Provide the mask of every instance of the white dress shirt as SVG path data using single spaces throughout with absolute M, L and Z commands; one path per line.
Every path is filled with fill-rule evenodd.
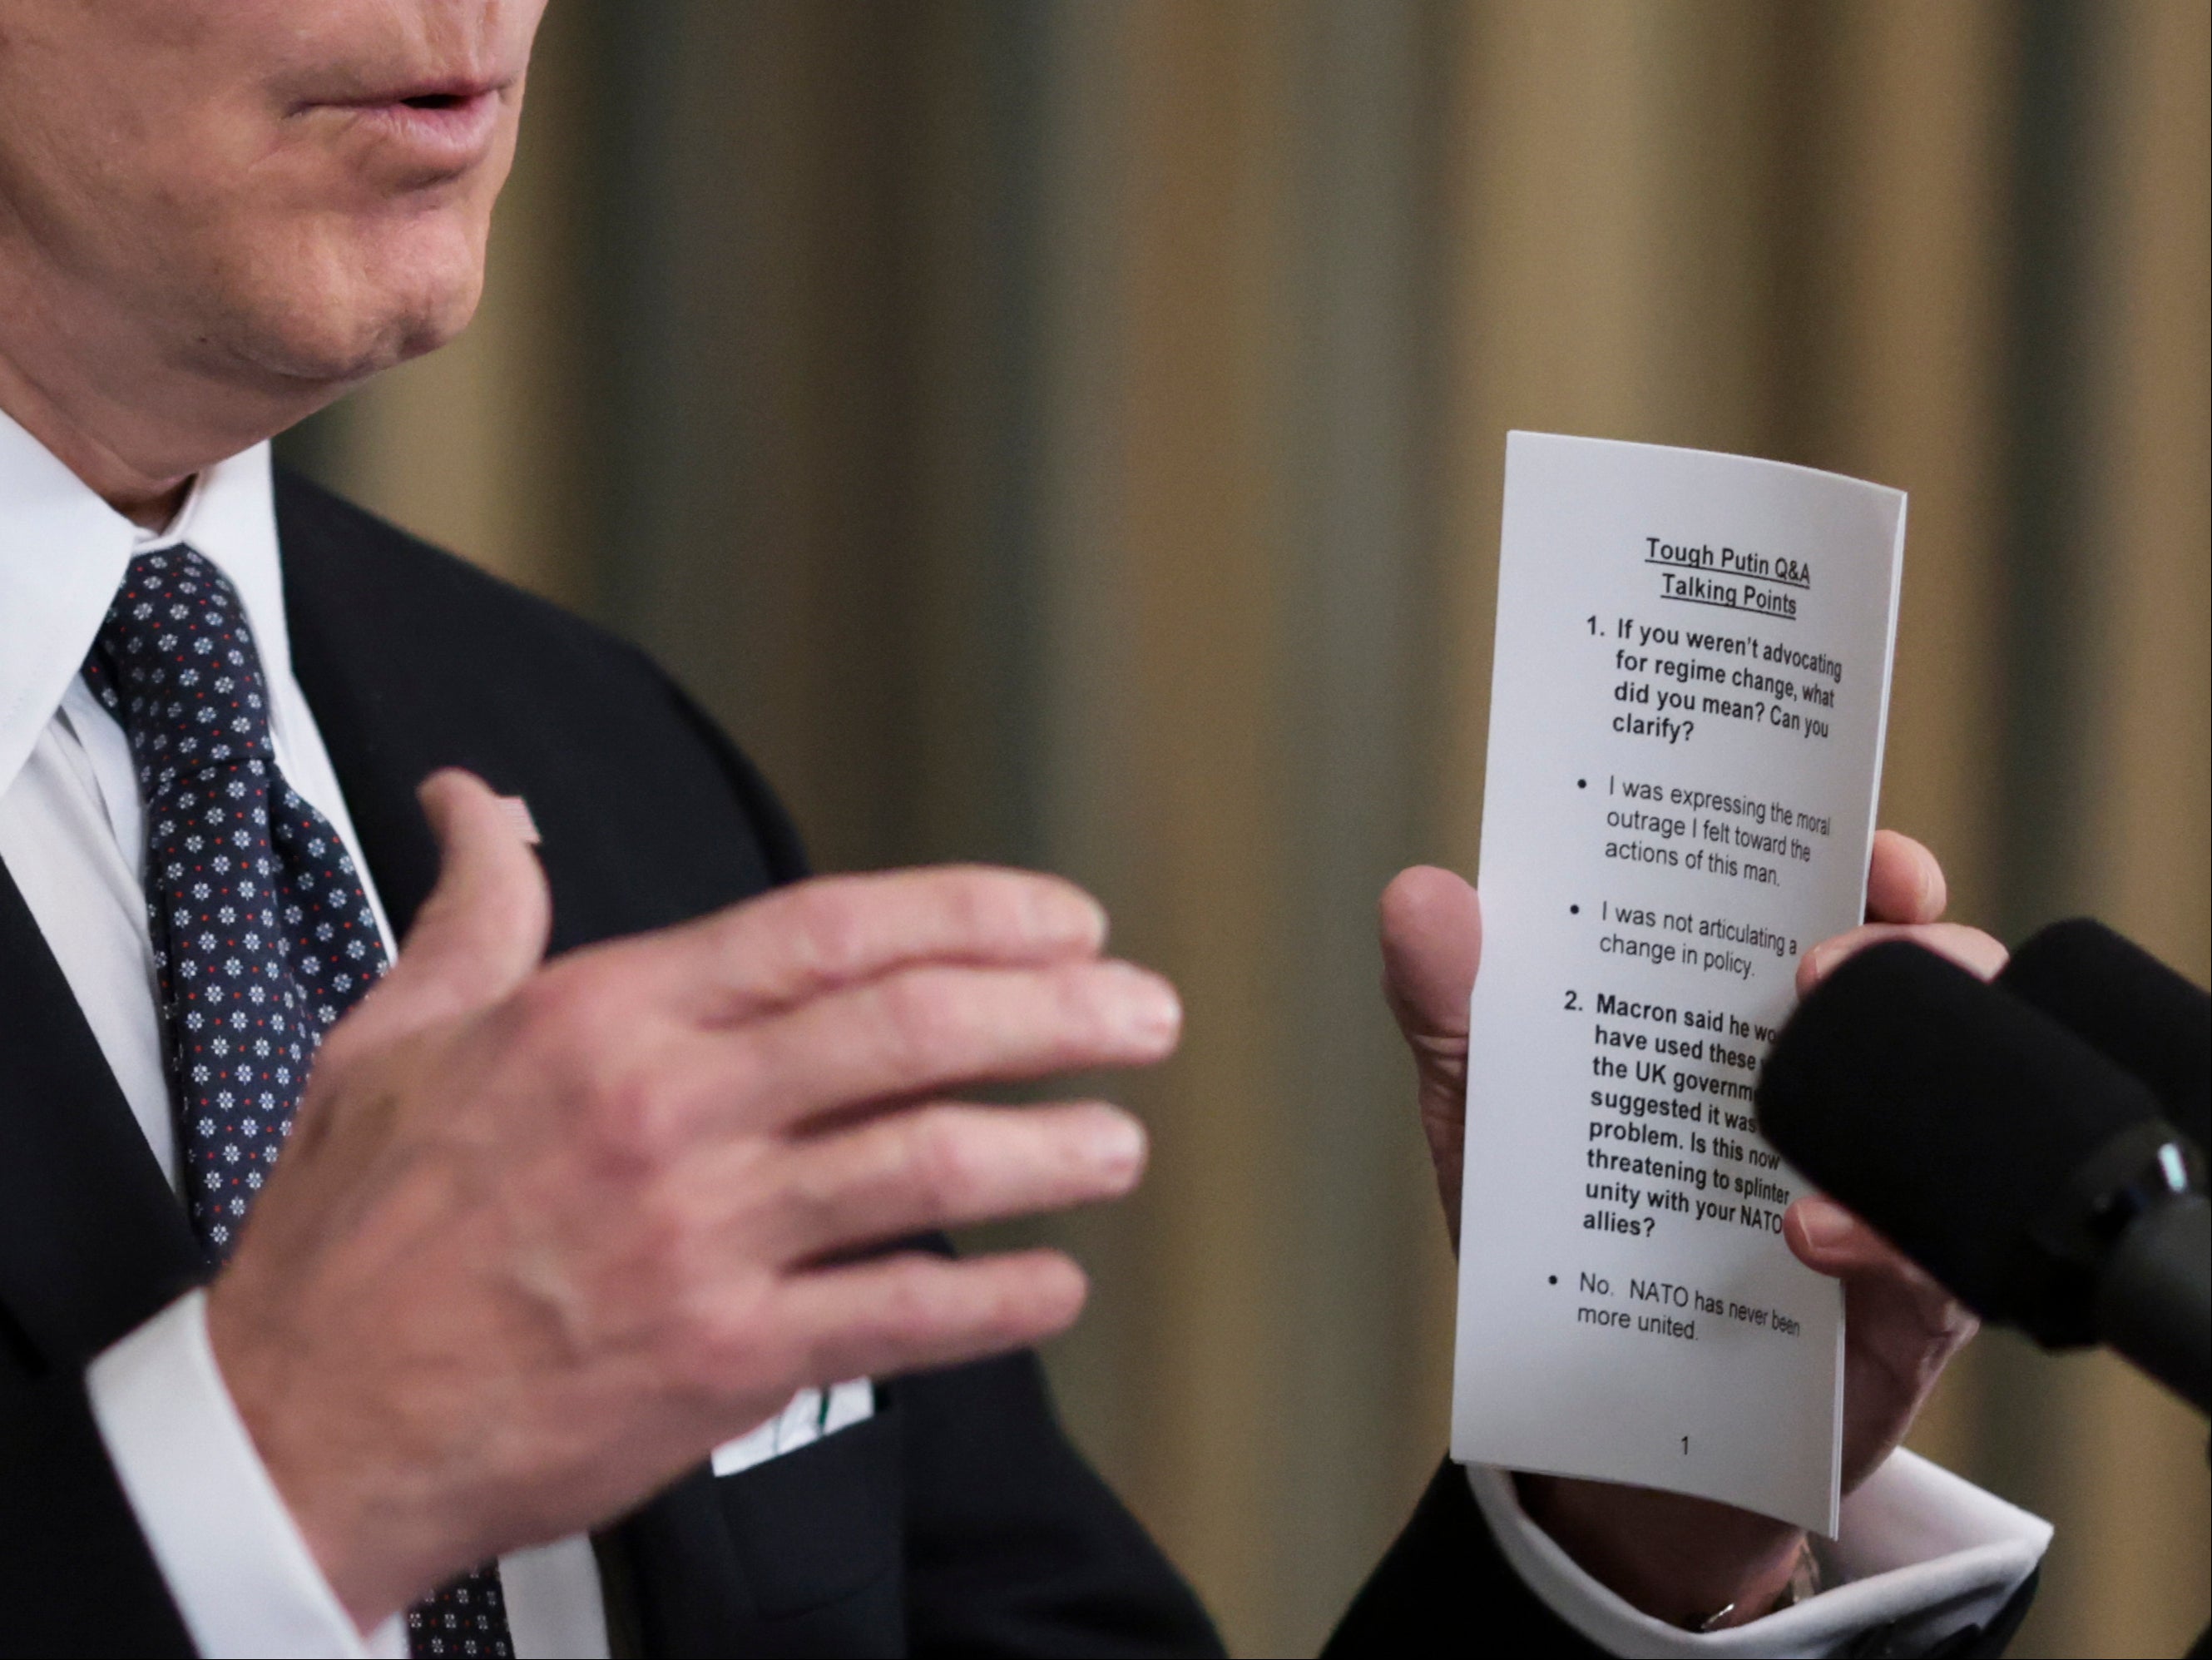
M 78 678 L 82 665 L 133 553 L 184 540 L 222 569 L 239 591 L 269 684 L 276 762 L 289 782 L 331 823 L 353 857 L 389 950 L 396 945 L 313 715 L 291 672 L 267 447 L 259 446 L 202 474 L 174 523 L 152 536 L 112 510 L 15 423 L 0 413 L 0 855 L 52 949 L 135 1117 L 173 1187 L 179 1172 L 143 885 L 143 816 L 124 733 Z M 226 1389 L 207 1337 L 203 1293 L 182 1298 L 94 1360 L 87 1377 L 93 1409 L 121 1483 L 194 1642 L 204 1654 L 405 1655 L 405 1630 L 397 1615 L 363 1638 L 342 1608 L 262 1463 Z M 1826 1655 L 1869 1625 L 1898 1621 L 1930 1639 L 1993 1612 L 2032 1572 L 2050 1536 L 2048 1525 L 1902 1453 L 1844 1505 L 1842 1536 L 1825 1552 L 1834 1590 L 1751 1626 L 1701 1637 L 1644 1617 L 1586 1574 L 1523 1515 L 1502 1472 L 1471 1470 L 1475 1495 L 1504 1553 L 1528 1584 L 1570 1624 L 1615 1652 Z M 501 1559 L 517 1655 L 604 1657 L 609 1652 L 605 1612 L 589 1541 L 579 1536 Z M 870 1416 L 873 1389 L 860 1380 L 800 1395 L 776 1418 L 712 1452 L 714 1475 L 729 1475 Z

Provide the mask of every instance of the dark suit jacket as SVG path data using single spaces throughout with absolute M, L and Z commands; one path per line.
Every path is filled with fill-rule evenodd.
M 434 768 L 459 763 L 531 803 L 555 904 L 554 951 L 662 926 L 745 898 L 805 872 L 793 830 L 755 771 L 702 713 L 641 653 L 282 473 L 276 497 L 295 669 L 315 713 L 386 906 L 403 931 L 434 883 L 436 852 L 411 792 Z M 798 1452 L 719 1481 L 702 1466 L 598 1541 L 617 1650 L 675 1655 L 939 1653 L 1103 1656 L 1218 1652 L 1218 1639 L 1190 1590 L 1060 1433 L 1030 1354 L 902 1379 L 879 1389 L 877 1415 Z M 191 1645 L 104 1452 L 82 1387 L 85 1363 L 204 1274 L 193 1238 L 21 895 L 0 866 L 0 1651 L 188 1654 Z M 1344 1653 L 1442 1645 L 1589 1651 L 1522 1586 L 1491 1542 L 1463 1481 L 1446 1465 L 1332 1645 Z

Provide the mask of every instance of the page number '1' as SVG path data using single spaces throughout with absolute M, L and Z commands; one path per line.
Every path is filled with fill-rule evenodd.
M 1686 1435 L 1680 1438 L 1683 1455 L 1687 1456 L 1689 1450 L 1690 1438 Z

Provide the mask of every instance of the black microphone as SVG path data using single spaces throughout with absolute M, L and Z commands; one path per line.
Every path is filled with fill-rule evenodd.
M 1786 1023 L 1765 1061 L 1755 1093 L 1764 1134 L 1812 1182 L 1865 1219 L 1984 1318 L 2021 1327 L 2048 1347 L 2102 1341 L 2204 1410 L 2212 1390 L 2212 1206 L 2205 1200 L 2202 1156 L 2169 1125 L 2150 1089 L 2042 1012 L 1921 947 L 1897 940 L 1861 952 L 1830 974 Z
M 2091 919 L 2077 919 L 2050 926 L 2019 948 L 1996 983 L 2045 1012 L 2145 1083 L 2160 1100 L 2169 1119 L 2192 1138 L 2200 1152 L 2212 1149 L 2212 996 L 2125 938 Z

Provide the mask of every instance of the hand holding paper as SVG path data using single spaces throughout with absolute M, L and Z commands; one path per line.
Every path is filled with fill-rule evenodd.
M 1780 1219 L 1802 1187 L 1757 1134 L 1751 1082 L 1787 1009 L 1801 952 L 1863 916 L 1905 525 L 1898 492 L 1790 466 L 1696 452 L 1516 433 L 1509 448 L 1482 860 L 1490 965 L 1473 994 L 1461 1295 L 1453 1444 L 1459 1459 L 1689 1493 L 1832 1534 L 1840 1496 L 1842 1295 L 1788 1252 Z
M 1734 1604 L 1746 1619 L 1763 1612 L 1786 1579 L 1802 1529 L 1766 1517 L 1679 1495 L 1600 1481 L 1528 1476 L 1521 1483 L 1524 1503 L 1586 1570 L 1643 1610 L 1675 1622 Z M 1784 1239 L 1802 1263 L 1843 1284 L 1846 1311 L 1842 1490 L 1848 1494 L 1902 1441 L 1946 1364 L 1976 1329 L 1972 1316 L 1879 1236 L 1829 1201 L 1802 1198 L 1784 1214 Z M 1386 994 L 1418 1067 L 1419 1115 L 1436 1166 L 1448 1230 L 1458 1243 L 1469 1001 L 1480 954 L 1480 911 L 1474 891 L 1456 874 L 1431 866 L 1404 871 L 1384 893 L 1380 911 Z M 1799 991 L 1871 939 L 1904 934 L 1986 976 L 2002 965 L 2003 948 L 1981 931 L 1938 921 L 1946 901 L 1942 870 L 1926 848 L 1891 830 L 1875 835 L 1869 884 L 1869 924 L 1818 946 L 1800 963 Z
M 1856 823 L 1841 838 L 1867 848 L 1882 692 L 1886 690 L 1889 613 L 1893 591 L 1901 502 L 1890 492 L 1796 469 L 1683 453 L 1516 436 L 1513 473 L 1516 489 L 1509 495 L 1506 570 L 1500 610 L 1499 726 L 1492 733 L 1492 818 L 1486 825 L 1486 898 L 1491 907 L 1492 938 L 1486 980 L 1515 972 L 1510 932 L 1501 942 L 1499 913 L 1513 916 L 1516 904 L 1533 897 L 1504 883 L 1500 862 L 1492 857 L 1500 803 L 1516 787 L 1510 776 L 1500 772 L 1510 658 L 1526 673 L 1534 666 L 1534 683 L 1553 696 L 1551 714 L 1577 690 L 1596 692 L 1591 725 L 1601 743 L 1620 740 L 1632 759 L 1642 745 L 1668 750 L 1660 777 L 1642 776 L 1617 762 L 1601 769 L 1613 781 L 1626 773 L 1637 784 L 1658 784 L 1662 791 L 1702 789 L 1717 799 L 1695 808 L 1679 828 L 1667 823 L 1666 808 L 1684 805 L 1661 800 L 1652 812 L 1648 792 L 1636 806 L 1624 808 L 1620 794 L 1603 812 L 1626 818 L 1641 812 L 1658 824 L 1606 824 L 1604 839 L 1615 844 L 1601 872 L 1609 879 L 1621 874 L 1613 865 L 1644 878 L 1647 887 L 1654 867 L 1680 870 L 1648 853 L 1671 843 L 1677 858 L 1691 848 L 1685 831 L 1705 830 L 1707 820 L 1747 819 L 1753 833 L 1772 830 L 1758 824 L 1755 812 L 1726 815 L 1723 802 L 1732 799 L 1740 807 L 1759 796 L 1758 784 L 1776 782 L 1775 769 L 1754 781 L 1752 787 L 1730 787 L 1712 781 L 1715 766 L 1722 770 L 1764 759 L 1756 741 L 1749 750 L 1727 743 L 1729 727 L 1762 727 L 1754 739 L 1787 734 L 1799 745 L 1819 750 L 1834 743 L 1856 744 L 1859 758 L 1848 770 L 1856 772 L 1856 802 L 1847 800 L 1839 817 Z M 1833 629 L 1816 643 L 1802 623 L 1819 623 L 1822 610 L 1809 601 L 1820 574 L 1800 541 L 1798 554 L 1778 557 L 1775 540 L 1741 550 L 1728 539 L 1653 537 L 1631 547 L 1640 568 L 1630 579 L 1656 577 L 1654 593 L 1631 593 L 1659 619 L 1636 646 L 1612 641 L 1601 673 L 1575 660 L 1572 642 L 1547 640 L 1540 623 L 1514 604 L 1516 504 L 1522 509 L 1521 529 L 1526 536 L 1530 451 L 1550 447 L 1572 463 L 1626 464 L 1631 483 L 1647 487 L 1687 470 L 1696 507 L 1705 511 L 1749 503 L 1771 533 L 1776 527 L 1832 534 L 1859 509 L 1861 572 L 1874 578 L 1856 619 L 1871 648 L 1862 655 L 1872 708 L 1856 708 L 1844 697 L 1841 714 L 1808 716 L 1808 704 L 1832 712 L 1836 705 L 1805 693 L 1833 688 L 1847 665 Z M 1817 1427 L 1815 1453 L 1841 1452 L 1840 1465 L 1817 1470 L 1816 1509 L 1825 1510 L 1838 1486 L 1847 1488 L 1872 1469 L 1901 1436 L 1939 1371 L 1972 1328 L 1955 1306 L 1907 1267 L 1876 1237 L 1834 1207 L 1815 1199 L 1787 1213 L 1776 1205 L 1769 1225 L 1758 1231 L 1765 1268 L 1782 1275 L 1799 1274 L 1815 1299 L 1826 1296 L 1832 1321 L 1837 1291 L 1803 1272 L 1808 1268 L 1844 1280 L 1851 1311 L 1850 1342 L 1837 1368 L 1834 1327 L 1829 1327 L 1820 1393 L 1829 1411 Z M 1722 1505 L 1636 1491 L 1605 1482 L 1550 1480 L 1524 1485 L 1531 1498 L 1541 1495 L 1547 1525 L 1571 1551 L 1634 1602 L 1673 1619 L 1698 1609 L 1709 1613 L 1723 1603 L 1741 1601 L 1747 1618 L 1766 1606 L 1761 1585 L 1785 1576 L 1798 1530 L 1790 1523 Z M 1444 871 L 1409 871 L 1393 885 L 1382 904 L 1386 989 L 1421 1069 L 1421 1114 L 1436 1157 L 1449 1218 L 1459 1196 L 1462 1146 L 1461 1091 L 1466 1077 L 1468 987 L 1482 950 L 1480 920 L 1471 890 Z M 1753 986 L 1761 1006 L 1771 1001 L 1773 1019 L 1787 1006 L 1798 948 L 1858 920 L 1864 853 L 1828 857 L 1832 849 L 1799 836 L 1819 849 L 1822 880 L 1815 885 L 1831 890 L 1840 885 L 1843 897 L 1827 914 L 1797 924 L 1804 933 L 1778 951 L 1760 943 L 1761 932 L 1787 933 L 1788 916 L 1753 903 L 1702 935 L 1697 953 L 1650 948 L 1682 929 L 1635 928 L 1633 915 L 1613 917 L 1616 906 L 1629 913 L 1656 909 L 1617 879 L 1598 884 L 1597 928 L 1570 939 L 1601 946 L 1609 937 L 1616 949 L 1590 952 L 1601 970 L 1626 965 L 1688 976 L 1680 984 L 1709 982 L 1726 988 L 1695 1010 L 1724 1034 L 1722 1018 L 1741 1008 L 1742 994 Z M 1944 886 L 1932 857 L 1904 838 L 1887 835 L 1874 841 L 1867 914 L 1893 925 L 1927 924 L 1942 912 Z M 1475 1195 L 1482 1188 L 1486 1161 L 1498 1186 L 1526 1189 L 1528 1171 L 1500 1168 L 1495 1148 L 1479 1133 L 1471 1145 L 1467 1187 L 1470 1202 L 1469 1244 L 1466 1255 L 1469 1282 L 1474 1281 L 1484 1266 L 1475 1255 L 1479 1248 L 1492 1251 L 1490 1268 L 1528 1268 L 1528 1245 L 1524 1239 L 1481 1246 Z M 1535 1405 L 1547 1409 L 1565 1437 L 1601 1461 L 1620 1417 L 1600 1401 L 1582 1402 L 1570 1407 L 1559 1389 L 1540 1383 L 1528 1392 Z M 1793 859 L 1800 869 L 1746 873 L 1744 866 L 1771 849 L 1746 842 L 1741 848 L 1727 823 L 1709 844 L 1725 849 L 1715 885 L 1723 895 L 1745 885 L 1767 891 L 1752 898 L 1772 901 L 1814 859 Z M 1618 512 L 1634 489 L 1624 493 L 1618 481 L 1585 476 L 1550 480 L 1550 491 L 1536 490 L 1536 506 L 1567 505 L 1585 532 L 1609 507 Z M 1765 641 L 1738 629 L 1733 651 L 1717 641 L 1718 630 L 1678 627 L 1663 620 L 1670 615 L 1735 609 L 1766 620 Z M 1650 1393 L 1650 1373 L 1630 1359 L 1589 1366 L 1580 1379 L 1569 1376 L 1565 1394 L 1607 1388 Z M 1502 1049 L 1567 1049 L 1584 1066 L 1601 1057 L 1589 1049 L 1587 1034 L 1578 1043 L 1543 1044 L 1544 1029 L 1539 1021 L 1507 1032 L 1500 1040 Z M 1686 1016 L 1699 1000 L 1681 994 L 1670 1000 L 1632 981 L 1589 988 L 1606 990 L 1618 1006 L 1626 1000 L 1656 1003 Z M 1579 852 L 1574 846 L 1571 824 L 1551 826 L 1532 840 L 1545 860 L 1571 866 Z M 1928 929 L 1931 943 L 1966 958 L 1988 957 L 1996 947 L 1966 929 Z M 1555 732 L 1527 749 L 1547 769 L 1576 760 L 1573 733 Z M 1583 595 L 1553 594 L 1570 630 L 1594 638 L 1595 612 Z M 1706 1067 L 1706 1079 L 1722 1087 L 1687 1091 L 1698 1099 L 1701 1124 L 1731 1079 L 1724 1061 Z M 1787 753 L 1779 773 L 1817 788 L 1823 784 L 1822 765 L 1830 769 L 1826 783 L 1836 783 L 1834 763 L 1815 763 L 1809 769 Z M 1571 535 L 1553 526 L 1555 540 L 1544 555 L 1570 567 L 1580 558 Z M 1758 1383 L 1739 1372 L 1707 1390 L 1726 1405 Z M 1576 1183 L 1571 1201 L 1556 1207 L 1577 1224 L 1598 1208 Z M 1679 767 L 1686 754 L 1705 751 L 1701 780 L 1664 776 L 1665 767 Z M 1578 924 L 1584 915 L 1578 898 L 1561 904 L 1555 933 Z M 1809 516 L 1802 500 L 1791 502 L 1792 494 L 1826 492 L 1828 511 Z M 1788 688 L 1788 678 L 1776 666 L 1820 675 L 1829 684 Z M 1723 663 L 1720 678 L 1691 656 L 1690 634 L 1706 642 L 1703 654 Z M 1668 1339 L 1683 1347 L 1698 1342 L 1656 1328 L 1626 1334 L 1638 1339 Z M 1524 1362 L 1545 1359 L 1537 1342 L 1503 1345 Z M 1498 1059 L 1477 1037 L 1477 1073 L 1494 1072 Z M 1719 1158 L 1705 1160 L 1709 1183 L 1718 1176 L 1748 1174 L 1754 1180 L 1767 1179 L 1765 1171 L 1721 1171 Z M 1702 921 L 1694 906 L 1670 904 L 1663 914 L 1669 921 Z M 1657 1234 L 1656 1225 L 1617 1236 L 1612 1243 L 1625 1247 Z M 1770 800 L 1765 803 L 1768 819 L 1808 810 Z M 1677 1027 L 1673 1037 L 1678 1049 L 1711 1049 Z M 1768 1450 L 1750 1436 L 1741 1438 L 1753 1464 Z M 1566 1098 L 1578 1110 L 1591 1080 L 1582 1079 Z M 1764 599 L 1747 597 L 1767 576 L 1777 579 Z M 1839 1420 L 1832 1411 L 1838 1384 L 1846 1394 L 1845 1409 Z M 1731 497 L 1731 487 L 1744 481 L 1728 477 L 1750 473 L 1750 489 Z M 1572 1128 L 1597 1115 L 1577 1110 L 1571 1118 Z M 1749 1152 L 1754 1146 L 1748 1135 L 1730 1138 Z M 1586 801 L 1589 769 L 1577 769 Z M 1626 1214 L 1649 1217 L 1648 1201 Z M 1578 1143 L 1571 1152 L 1587 1159 L 1589 1147 Z M 1701 741 L 1717 726 L 1719 744 Z M 1663 1205 L 1660 1214 L 1670 1222 L 1677 1213 Z M 1660 1276 L 1635 1275 L 1648 1287 Z M 1625 666 L 1620 654 L 1646 661 Z M 1839 496 L 1845 503 L 1839 515 L 1833 508 Z M 1619 844 L 1641 839 L 1642 849 Z M 1462 1412 L 1468 1373 L 1462 1366 Z M 1842 578 L 1830 558 L 1831 579 Z M 1617 948 L 1643 941 L 1644 950 Z M 1650 1113 L 1648 1122 L 1668 1122 Z

